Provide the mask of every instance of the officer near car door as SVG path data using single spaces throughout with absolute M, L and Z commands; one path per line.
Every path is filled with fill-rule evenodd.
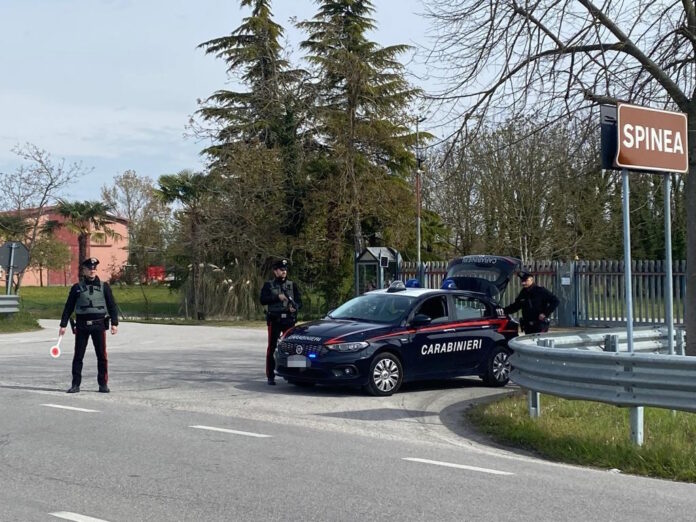
M 504 308 L 505 314 L 511 314 L 521 310 L 522 312 L 521 325 L 523 332 L 527 334 L 538 333 L 542 333 L 548 331 L 549 323 L 549 317 L 557 307 L 559 303 L 558 298 L 551 292 L 545 288 L 540 286 L 535 283 L 533 275 L 525 271 L 520 271 L 518 275 L 521 281 L 522 289 L 514 302 Z
M 75 347 L 72 365 L 72 384 L 66 393 L 76 393 L 80 391 L 83 360 L 88 342 L 91 337 L 96 354 L 98 374 L 97 379 L 100 393 L 109 393 L 108 380 L 108 367 L 106 345 L 106 332 L 111 322 L 111 334 L 116 335 L 118 328 L 118 319 L 117 306 L 110 287 L 107 283 L 100 280 L 96 273 L 98 259 L 92 257 L 84 260 L 81 265 L 82 276 L 79 283 L 72 286 L 66 302 L 60 322 L 59 335 L 64 335 L 69 320 L 72 326 L 71 317 L 74 311 L 76 318 L 76 323 L 72 330 L 75 335 Z
M 274 354 L 279 336 L 295 324 L 297 317 L 297 312 L 302 305 L 301 294 L 297 284 L 287 279 L 287 273 L 289 264 L 286 259 L 276 260 L 272 265 L 273 279 L 265 282 L 261 290 L 260 297 L 261 304 L 267 306 L 266 314 L 268 333 L 268 342 L 266 354 L 266 377 L 269 385 L 275 385 L 275 361 Z

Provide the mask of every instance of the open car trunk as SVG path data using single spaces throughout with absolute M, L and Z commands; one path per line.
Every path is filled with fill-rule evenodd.
M 453 259 L 448 265 L 446 278 L 452 280 L 458 289 L 482 293 L 498 301 L 503 294 L 512 275 L 521 268 L 521 260 L 517 258 L 485 255 L 471 255 Z

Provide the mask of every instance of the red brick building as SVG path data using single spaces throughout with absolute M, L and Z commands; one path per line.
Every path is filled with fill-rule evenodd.
M 115 239 L 107 237 L 105 242 L 101 243 L 91 240 L 87 247 L 87 257 L 96 257 L 100 262 L 97 273 L 100 279 L 108 282 L 111 277 L 112 273 L 118 273 L 128 261 L 128 220 L 114 216 L 109 216 L 112 222 L 109 227 L 120 236 Z M 65 286 L 74 284 L 79 277 L 78 259 L 79 255 L 78 236 L 65 227 L 58 227 L 54 233 L 55 238 L 69 246 L 72 261 L 60 270 L 51 270 L 43 269 L 41 274 L 38 269 L 26 269 L 21 286 L 39 286 L 42 282 L 44 286 Z M 41 223 L 52 220 L 62 223 L 66 220 L 56 212 L 53 207 L 48 207 L 41 219 Z

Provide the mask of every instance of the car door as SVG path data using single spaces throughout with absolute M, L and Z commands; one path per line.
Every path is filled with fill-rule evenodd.
M 496 318 L 495 311 L 489 303 L 475 296 L 463 294 L 455 294 L 450 296 L 451 302 L 451 313 L 454 317 L 455 338 L 456 337 L 452 360 L 452 368 L 465 373 L 469 373 L 487 360 L 488 355 L 493 347 L 494 342 L 489 331 L 496 326 L 491 322 Z
M 419 377 L 434 377 L 447 373 L 451 363 L 451 354 L 456 329 L 452 324 L 453 320 L 449 310 L 450 304 L 445 293 L 425 299 L 421 304 L 417 306 L 412 317 L 419 314 L 426 315 L 432 319 L 428 324 L 417 326 L 412 336 L 409 348 L 409 375 Z

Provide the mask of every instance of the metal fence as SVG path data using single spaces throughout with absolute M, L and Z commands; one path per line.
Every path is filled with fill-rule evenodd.
M 625 324 L 625 283 L 623 261 L 588 261 L 575 263 L 575 273 L 577 280 L 578 326 L 603 325 L 607 326 Z M 651 261 L 637 260 L 632 262 L 633 315 L 635 324 L 644 325 L 663 323 L 665 319 L 665 273 L 663 261 Z M 686 261 L 673 261 L 673 303 L 674 323 L 684 324 L 686 284 Z
M 545 260 L 539 260 L 524 266 L 533 274 L 538 284 L 549 289 L 561 299 L 561 305 L 552 319 L 555 324 L 563 326 L 602 326 L 606 327 L 623 325 L 626 321 L 625 310 L 624 262 L 615 260 L 561 262 Z M 633 312 L 635 325 L 654 325 L 663 323 L 665 319 L 665 273 L 663 261 L 633 260 L 632 265 Z M 673 261 L 673 311 L 675 324 L 684 324 L 686 284 L 686 261 Z M 445 276 L 447 261 L 424 263 L 423 285 L 428 288 L 439 288 Z M 512 278 L 501 303 L 506 305 L 513 300 L 521 288 L 518 278 Z M 418 277 L 416 262 L 402 264 L 402 280 Z

